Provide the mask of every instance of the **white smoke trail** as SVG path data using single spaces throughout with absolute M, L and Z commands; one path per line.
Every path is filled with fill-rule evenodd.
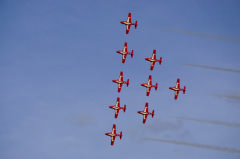
M 239 44 L 240 40 L 240 39 L 231 37 L 227 37 L 223 36 L 213 35 L 209 34 L 201 33 L 194 32 L 181 30 L 177 30 L 166 28 L 160 28 L 158 29 L 165 30 L 175 32 L 183 33 L 186 34 L 199 36 L 204 37 L 212 38 L 220 40 L 230 41 L 233 42 L 238 42 Z
M 232 127 L 235 127 L 240 128 L 240 124 L 234 123 L 224 122 L 218 121 L 214 121 L 202 119 L 189 118 L 183 117 L 175 117 L 178 119 L 189 120 L 194 121 L 207 123 L 221 125 Z
M 240 70 L 229 69 L 216 67 L 207 66 L 201 65 L 190 64 L 186 64 L 180 63 L 181 65 L 185 65 L 195 67 L 205 68 L 210 69 L 216 70 L 225 71 L 231 72 L 240 73 Z
M 213 94 L 209 94 L 215 96 L 228 98 L 240 100 L 240 96 L 227 95 Z
M 144 140 L 148 140 L 162 142 L 175 144 L 180 145 L 192 146 L 193 147 L 204 148 L 208 149 L 217 150 L 229 152 L 234 153 L 240 153 L 240 150 L 238 149 L 230 148 L 215 146 L 207 145 L 192 143 L 182 142 L 178 141 L 166 140 L 162 139 L 146 138 L 141 138 Z

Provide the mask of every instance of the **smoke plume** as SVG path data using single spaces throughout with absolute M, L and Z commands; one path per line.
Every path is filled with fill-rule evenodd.
M 161 142 L 170 143 L 178 145 L 192 146 L 193 147 L 204 148 L 209 149 L 222 151 L 234 153 L 240 153 L 240 150 L 232 148 L 222 147 L 216 146 L 206 145 L 194 143 L 190 143 L 178 141 L 166 140 L 162 139 L 146 138 L 141 138 L 144 140 L 148 140 Z
M 177 30 L 166 28 L 160 28 L 158 29 L 165 30 L 175 32 L 183 33 L 185 34 L 194 35 L 202 37 L 206 37 L 215 39 L 228 41 L 235 42 L 239 43 L 240 41 L 240 39 L 231 37 L 220 36 L 214 35 L 209 34 L 201 33 L 194 32 L 181 30 Z
M 214 96 L 215 96 L 228 98 L 240 100 L 240 96 L 227 95 L 215 94 L 210 94 Z
M 227 126 L 231 127 L 235 127 L 240 128 L 240 124 L 234 123 L 224 122 L 218 121 L 214 121 L 202 119 L 189 118 L 183 117 L 175 117 L 178 119 L 188 120 L 200 122 L 214 124 Z
M 240 70 L 229 69 L 216 67 L 206 66 L 202 65 L 188 64 L 182 64 L 180 65 L 185 65 L 195 67 L 205 68 L 210 69 L 216 70 L 225 71 L 231 72 L 240 73 Z

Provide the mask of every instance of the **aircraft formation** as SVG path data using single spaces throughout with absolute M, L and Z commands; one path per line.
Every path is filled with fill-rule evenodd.
M 134 51 L 128 52 L 128 46 L 126 41 L 124 44 L 123 50 L 117 51 L 115 52 L 122 55 L 122 63 L 124 64 L 128 55 L 131 55 L 131 59 L 132 57 L 133 59 Z M 116 79 L 111 81 L 117 84 L 118 84 L 118 92 L 119 94 L 124 83 L 128 88 L 129 84 L 129 79 L 128 79 L 124 81 L 123 76 L 123 72 L 121 71 L 118 79 Z M 149 82 L 141 84 L 141 86 L 146 87 L 146 96 L 150 95 L 151 88 L 154 87 L 156 92 L 158 87 L 158 82 L 154 85 L 152 85 L 152 76 L 150 75 L 149 74 L 148 81 Z M 126 110 L 126 103 L 122 108 L 120 105 L 120 99 L 121 98 L 117 97 L 116 104 L 113 106 L 109 106 L 109 108 L 114 110 L 115 112 L 114 118 L 118 118 L 119 111 L 122 109 L 124 113 Z M 156 57 L 156 51 L 154 48 L 153 52 L 152 57 L 148 58 L 145 58 L 145 60 L 150 62 L 151 63 L 150 68 L 151 72 L 153 70 L 156 62 L 158 62 L 160 66 L 162 62 L 162 57 L 159 58 L 159 61 Z M 143 111 L 138 111 L 136 112 L 142 115 L 143 115 L 143 124 L 145 124 L 147 119 L 148 115 L 152 115 L 152 119 L 154 116 L 154 108 L 151 113 L 148 111 L 149 105 L 146 101 L 145 106 Z M 180 88 L 180 80 L 178 77 L 177 80 L 175 87 L 169 87 L 169 89 L 175 91 L 175 94 L 174 99 L 177 100 L 180 91 L 183 91 L 183 95 L 184 93 L 185 95 L 186 87 L 185 85 L 184 88 Z M 121 140 L 122 136 L 122 130 L 118 135 L 116 132 L 116 124 L 113 124 L 112 131 L 104 134 L 111 137 L 111 145 L 114 145 L 115 137 L 119 136 Z M 134 25 L 136 30 L 137 26 L 137 21 L 134 22 L 136 23 L 132 23 L 131 18 L 131 13 L 129 13 L 126 21 L 122 21 L 119 23 L 126 25 L 126 34 L 130 34 L 129 33 L 131 25 Z

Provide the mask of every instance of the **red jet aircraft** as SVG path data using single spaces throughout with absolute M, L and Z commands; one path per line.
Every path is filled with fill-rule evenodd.
M 128 34 L 130 29 L 131 25 L 134 25 L 136 30 L 137 26 L 137 21 L 134 23 L 131 22 L 131 13 L 128 14 L 128 19 L 125 21 L 123 21 L 119 22 L 126 25 L 126 34 Z
M 156 91 L 158 87 L 158 83 L 155 84 L 157 85 L 152 85 L 152 77 L 153 76 L 149 75 L 148 83 L 141 84 L 141 86 L 148 88 L 147 89 L 146 95 L 149 96 L 151 89 L 151 87 L 155 87 L 155 89 Z
M 185 95 L 186 87 L 185 85 L 183 89 L 180 88 L 180 80 L 178 77 L 176 84 L 176 86 L 174 87 L 170 87 L 168 88 L 175 91 L 175 100 L 177 100 L 179 92 L 179 91 L 183 91 L 183 95 L 184 93 Z
M 126 105 L 125 103 L 124 107 L 120 107 L 120 99 L 121 98 L 117 97 L 116 105 L 112 106 L 110 106 L 108 107 L 115 110 L 115 118 L 119 117 L 118 116 L 119 110 L 122 109 L 123 109 L 124 113 L 126 110 Z
M 122 132 L 121 130 L 120 134 L 116 134 L 116 126 L 117 125 L 113 124 L 112 132 L 106 133 L 104 134 L 111 137 L 111 145 L 114 145 L 115 137 L 118 136 L 119 136 L 121 140 L 122 136 Z
M 111 81 L 118 84 L 118 92 L 120 92 L 122 87 L 122 84 L 126 84 L 128 88 L 129 83 L 129 79 L 128 78 L 126 83 L 126 81 L 123 81 L 123 73 L 121 70 L 120 75 L 118 80 L 113 80 Z
M 116 51 L 117 53 L 122 54 L 122 63 L 125 63 L 126 58 L 128 54 L 131 55 L 131 59 L 132 58 L 134 54 L 133 51 L 133 50 L 130 52 L 127 51 L 127 42 L 125 42 L 124 47 L 122 51 Z
M 150 70 L 153 70 L 155 63 L 155 62 L 159 62 L 159 66 L 160 65 L 162 61 L 162 57 L 161 56 L 159 60 L 156 59 L 156 50 L 153 50 L 153 53 L 151 58 L 146 58 L 144 59 L 151 62 L 151 65 Z
M 146 120 L 148 115 L 152 115 L 153 118 L 154 114 L 154 110 L 153 109 L 152 113 L 148 112 L 148 103 L 146 103 L 144 111 L 138 111 L 138 113 L 143 115 L 143 124 L 145 124 Z

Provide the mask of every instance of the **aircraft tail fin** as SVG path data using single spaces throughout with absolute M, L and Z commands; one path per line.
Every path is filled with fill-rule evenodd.
M 125 103 L 123 110 L 125 113 L 126 109 L 126 105 Z
M 129 79 L 128 78 L 126 85 L 127 83 L 127 88 L 129 84 Z
M 160 57 L 159 64 L 160 66 L 162 62 L 162 57 Z
M 120 135 L 120 139 L 122 139 L 122 132 L 121 130 L 119 137 Z
M 137 20 L 134 25 L 135 25 L 135 30 L 137 27 Z

